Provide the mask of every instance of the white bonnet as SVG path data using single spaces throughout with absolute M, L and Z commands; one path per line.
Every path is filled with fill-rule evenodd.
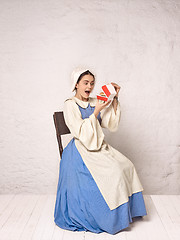
M 74 70 L 71 75 L 72 84 L 71 91 L 73 92 L 75 89 L 76 84 L 80 75 L 85 72 L 89 70 L 91 72 L 89 69 L 90 68 L 77 67 L 79 68 L 74 69 Z

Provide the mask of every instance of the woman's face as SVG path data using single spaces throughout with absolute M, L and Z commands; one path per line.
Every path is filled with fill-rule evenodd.
M 89 96 L 92 91 L 94 87 L 95 81 L 92 75 L 86 75 L 84 76 L 83 76 L 79 82 L 79 83 L 76 84 L 76 94 L 75 96 L 81 100 L 86 101 L 88 101 Z

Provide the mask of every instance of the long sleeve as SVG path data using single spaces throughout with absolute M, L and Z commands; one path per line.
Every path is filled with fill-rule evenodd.
M 80 141 L 88 150 L 92 151 L 96 151 L 100 149 L 104 139 L 104 134 L 98 120 L 95 116 L 93 112 L 89 117 L 90 118 L 82 119 L 80 110 L 79 109 L 77 104 L 72 100 L 67 100 L 64 104 L 64 115 L 65 121 L 71 133 L 75 138 L 80 140 Z
M 115 112 L 113 107 L 112 104 L 107 108 L 102 110 L 101 112 L 101 116 L 102 120 L 101 125 L 103 128 L 108 128 L 111 132 L 115 132 L 118 128 L 121 116 L 121 114 L 120 103 L 118 102 L 116 113 Z

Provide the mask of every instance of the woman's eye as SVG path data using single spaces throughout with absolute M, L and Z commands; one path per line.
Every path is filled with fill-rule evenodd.
M 90 84 L 93 85 L 94 85 L 94 81 L 93 83 Z

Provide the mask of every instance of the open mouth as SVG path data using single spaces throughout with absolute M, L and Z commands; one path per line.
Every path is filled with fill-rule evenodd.
M 89 95 L 90 93 L 90 91 L 85 91 L 85 93 Z

